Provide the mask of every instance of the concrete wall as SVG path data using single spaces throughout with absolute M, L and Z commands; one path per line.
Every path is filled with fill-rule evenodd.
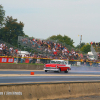
M 45 65 L 37 65 L 25 64 L 0 64 L 0 69 L 21 69 L 34 70 L 43 70 L 44 66 Z
M 12 84 L 14 85 L 0 85 L 0 92 L 6 93 L 5 94 L 4 96 L 4 94 L 0 96 L 0 100 L 41 100 L 62 98 L 76 97 L 83 96 L 96 95 L 100 95 L 100 82 L 84 82 L 80 83 L 79 82 L 75 83 L 53 83 L 49 84 L 51 83 L 47 84 L 44 83 L 40 84 L 25 84 L 21 85 L 23 84 L 16 85 Z M 7 91 L 12 92 L 20 92 L 23 94 L 21 95 L 6 95 Z

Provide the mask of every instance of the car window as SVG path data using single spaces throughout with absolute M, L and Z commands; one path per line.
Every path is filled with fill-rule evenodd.
M 67 64 L 66 61 L 65 64 Z
M 64 61 L 62 61 L 61 64 L 64 64 Z
M 56 61 L 50 61 L 51 64 L 56 64 Z
M 60 61 L 50 61 L 51 64 L 62 64 L 62 62 Z
M 57 64 L 61 64 L 61 61 L 56 61 Z

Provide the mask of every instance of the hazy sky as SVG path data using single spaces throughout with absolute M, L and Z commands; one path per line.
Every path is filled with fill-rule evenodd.
M 92 41 L 95 42 L 100 42 L 100 0 L 0 0 L 0 3 L 3 7 L 6 12 L 6 16 L 11 16 L 18 19 L 18 22 L 21 21 L 24 23 L 24 33 L 29 36 L 32 37 L 32 36 L 36 38 L 45 39 L 53 35 L 59 35 L 59 34 L 63 36 L 66 35 L 70 37 L 75 42 L 74 44 L 75 46 L 79 44 L 80 40 L 80 36 L 79 38 L 78 35 L 82 35 L 82 42 L 89 43 Z

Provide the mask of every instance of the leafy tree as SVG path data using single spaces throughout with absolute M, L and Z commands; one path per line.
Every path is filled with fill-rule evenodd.
M 4 12 L 2 5 L 0 5 L 0 30 L 3 24 L 5 14 L 5 10 Z
M 7 18 L 5 18 L 5 23 L 4 24 L 5 26 L 1 29 L 0 38 L 1 39 L 4 41 L 9 43 L 15 46 L 17 46 L 17 45 L 18 41 L 17 43 L 18 39 L 18 36 L 24 36 L 25 35 L 23 31 L 24 24 L 21 22 L 19 22 L 18 24 L 17 19 L 13 19 L 12 17 L 7 16 Z
M 76 46 L 76 49 L 82 48 L 85 44 L 83 41 L 80 46 L 80 44 Z
M 91 48 L 90 43 L 89 45 L 88 43 L 84 45 L 81 49 L 82 52 L 87 53 L 90 51 L 90 46 Z
M 29 36 L 28 35 L 24 35 L 24 37 L 29 38 Z
M 64 43 L 73 47 L 74 47 L 73 44 L 74 43 L 72 39 L 67 36 L 66 35 L 62 36 L 59 34 L 60 35 L 55 36 L 57 35 L 54 35 L 48 38 L 48 40 L 55 40 L 59 42 Z

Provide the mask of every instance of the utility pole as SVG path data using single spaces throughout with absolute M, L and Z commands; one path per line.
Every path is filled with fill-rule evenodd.
M 79 51 L 80 53 L 81 43 L 82 39 L 82 35 L 77 35 L 80 36 L 80 42 Z

